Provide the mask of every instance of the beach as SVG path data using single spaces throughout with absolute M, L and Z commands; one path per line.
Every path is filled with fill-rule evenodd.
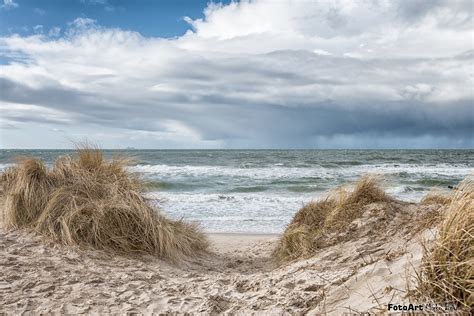
M 40 237 L 24 232 L 8 232 L 1 230 L 0 265 L 2 272 L 0 279 L 0 312 L 15 313 L 31 312 L 38 313 L 119 313 L 128 312 L 151 313 L 245 313 L 296 314 L 300 313 L 337 315 L 350 311 L 385 311 L 387 302 L 401 302 L 406 291 L 407 275 L 413 267 L 418 267 L 422 254 L 421 247 L 415 239 L 393 238 L 374 239 L 368 236 L 326 248 L 312 258 L 280 266 L 270 256 L 278 239 L 278 235 L 238 234 L 208 234 L 211 244 L 209 253 L 197 255 L 177 264 L 150 256 L 130 257 L 118 256 L 104 251 L 66 247 L 42 241 Z
M 0 0 L 0 316 L 7 315 L 420 315 L 474 315 L 474 0 L 354 0 L 215 0 L 179 1 L 70 0 L 64 1 Z
M 432 191 L 416 202 L 402 200 L 388 193 L 379 175 L 363 175 L 355 182 L 331 189 L 320 198 L 306 201 L 299 209 L 287 211 L 291 218 L 283 231 L 275 234 L 259 233 L 251 221 L 235 219 L 237 230 L 224 233 L 209 232 L 209 226 L 186 222 L 186 218 L 170 219 L 142 189 L 146 183 L 131 172 L 126 162 L 119 160 L 105 160 L 100 149 L 82 148 L 74 156 L 58 157 L 51 167 L 37 159 L 22 159 L 1 174 L 0 214 L 0 313 L 15 314 L 32 313 L 86 314 L 149 313 L 166 314 L 217 314 L 221 313 L 289 315 L 340 315 L 344 313 L 387 313 L 388 306 L 413 303 L 448 302 L 467 309 L 473 297 L 470 282 L 470 266 L 473 223 L 474 182 L 469 175 L 452 190 Z M 261 212 L 271 211 L 250 202 L 248 207 Z M 224 213 L 218 223 L 231 220 Z M 439 266 L 444 266 L 440 276 Z
M 0 0 L 0 315 L 58 315 L 369 315 L 416 314 L 474 315 L 474 0 L 431 1 L 383 0 L 233 0 L 161 1 L 85 0 L 56 1 Z

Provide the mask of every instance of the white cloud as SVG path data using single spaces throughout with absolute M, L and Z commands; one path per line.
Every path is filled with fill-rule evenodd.
M 185 19 L 194 29 L 184 41 L 183 47 L 199 49 L 203 46 L 211 46 L 216 51 L 238 51 L 244 53 L 262 53 L 277 50 L 291 49 L 320 50 L 336 55 L 349 54 L 353 56 L 367 57 L 378 56 L 410 57 L 423 56 L 438 57 L 464 51 L 472 48 L 472 40 L 465 40 L 472 37 L 472 10 L 468 1 L 422 1 L 424 8 L 417 11 L 408 1 L 338 1 L 334 0 L 320 1 L 278 1 L 265 0 L 249 2 L 233 3 L 226 6 L 214 4 L 210 4 L 205 11 L 205 18 L 195 20 Z M 426 49 L 425 43 L 430 43 L 430 49 Z
M 48 33 L 49 37 L 38 35 L 26 37 L 15 36 L 0 38 L 0 50 L 14 61 L 22 55 L 22 61 L 1 66 L 3 99 L 8 104 L 28 104 L 53 111 L 61 120 L 51 121 L 51 113 L 36 115 L 37 120 L 47 117 L 49 123 L 67 132 L 89 126 L 91 131 L 101 129 L 103 134 L 120 132 L 146 144 L 195 147 L 209 146 L 296 147 L 337 145 L 344 138 L 344 144 L 366 146 L 371 138 L 402 139 L 401 144 L 417 144 L 428 135 L 433 139 L 459 139 L 464 146 L 473 146 L 468 132 L 472 132 L 473 72 L 472 12 L 466 10 L 466 1 L 430 2 L 414 7 L 405 1 L 365 1 L 353 2 L 330 0 L 314 2 L 256 1 L 225 5 L 209 4 L 202 19 L 184 18 L 194 29 L 177 39 L 148 38 L 134 32 L 100 27 L 95 20 L 84 18 L 74 20 L 59 39 L 60 30 Z M 30 109 L 16 107 L 7 124 L 35 119 Z
M 32 116 L 35 117 L 38 122 L 65 123 L 69 122 L 68 114 L 58 110 L 51 109 L 46 107 L 28 104 L 2 102 L 0 105 L 0 109 L 2 112 L 2 118 L 14 121 L 17 120 L 22 122 L 22 114 L 26 112 L 27 113 Z
M 90 27 L 96 24 L 97 21 L 93 19 L 80 17 L 69 23 L 70 26 L 77 28 L 83 28 Z
M 0 6 L 0 9 L 3 9 L 7 10 L 17 8 L 19 7 L 18 3 L 17 3 L 12 0 L 3 0 L 3 5 Z

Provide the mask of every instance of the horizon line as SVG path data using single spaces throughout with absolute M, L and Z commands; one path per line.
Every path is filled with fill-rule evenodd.
M 135 148 L 131 147 L 127 148 L 103 148 L 99 147 L 98 149 L 103 150 L 121 150 L 130 151 L 135 150 L 135 151 L 158 150 L 165 150 L 169 151 L 173 150 L 178 151 L 198 151 L 202 150 L 223 151 L 251 150 L 255 151 L 260 150 L 260 151 L 281 150 L 297 151 L 310 150 L 377 150 L 474 150 L 474 148 L 431 148 Z M 0 148 L 0 150 L 64 150 L 73 151 L 77 148 Z

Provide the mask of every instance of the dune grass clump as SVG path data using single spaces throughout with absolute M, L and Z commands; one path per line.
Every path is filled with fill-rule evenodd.
M 276 249 L 273 252 L 274 257 L 281 261 L 286 261 L 311 255 L 317 249 L 323 246 L 324 242 L 324 236 L 328 234 L 342 232 L 353 221 L 361 216 L 365 206 L 374 203 L 387 203 L 393 200 L 380 188 L 378 178 L 374 176 L 364 176 L 355 185 L 352 191 L 342 188 L 330 193 L 325 197 L 318 201 L 313 201 L 306 204 L 298 211 L 280 239 Z
M 19 159 L 15 166 L 8 168 L 0 177 L 5 195 L 4 216 L 5 225 L 10 228 L 25 228 L 65 245 L 91 246 L 98 249 L 109 250 L 125 254 L 138 253 L 145 253 L 173 259 L 182 256 L 194 254 L 198 251 L 206 249 L 207 241 L 205 237 L 195 226 L 179 221 L 169 220 L 148 204 L 141 193 L 142 186 L 139 179 L 129 174 L 125 169 L 126 161 L 118 159 L 106 161 L 98 148 L 78 148 L 76 157 L 67 156 L 58 158 L 50 169 L 40 161 L 32 158 Z
M 452 198 L 449 192 L 443 191 L 439 189 L 433 189 L 421 199 L 420 204 L 425 205 L 436 205 L 443 206 L 447 205 L 451 202 Z
M 449 204 L 442 211 L 443 218 L 438 227 L 435 241 L 424 243 L 424 253 L 420 271 L 417 277 L 418 283 L 416 293 L 418 297 L 437 303 L 453 302 L 468 311 L 474 304 L 474 181 L 471 177 L 465 179 L 452 194 Z
M 451 203 L 452 197 L 451 192 L 439 189 L 440 188 L 435 188 L 430 191 L 422 198 L 418 204 L 418 217 L 416 220 L 417 226 L 412 230 L 412 234 L 414 235 L 427 229 L 430 229 L 434 227 L 439 224 L 442 219 L 442 210 Z
M 7 226 L 23 227 L 37 220 L 43 205 L 45 204 L 51 188 L 52 182 L 48 176 L 46 167 L 41 161 L 25 158 L 23 158 L 19 161 L 18 168 L 12 166 L 2 173 L 2 183 L 3 189 L 6 199 L 4 208 L 5 212 L 5 219 Z M 11 210 L 13 206 L 16 211 L 12 212 Z

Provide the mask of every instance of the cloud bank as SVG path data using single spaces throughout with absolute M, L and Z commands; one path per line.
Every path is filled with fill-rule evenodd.
M 135 32 L 101 27 L 98 22 L 87 18 L 78 18 L 67 26 L 62 35 L 49 32 L 23 37 L 17 35 L 0 38 L 0 52 L 9 62 L 0 66 L 1 143 L 3 147 L 67 147 L 70 139 L 92 138 L 106 147 L 226 148 L 336 148 L 473 147 L 474 120 L 473 99 L 473 66 L 474 56 L 472 2 L 467 1 L 346 1 L 327 0 L 310 3 L 305 1 L 257 1 L 234 3 L 227 5 L 209 4 L 202 19 L 184 18 L 191 27 L 185 35 L 171 39 L 144 37 Z

